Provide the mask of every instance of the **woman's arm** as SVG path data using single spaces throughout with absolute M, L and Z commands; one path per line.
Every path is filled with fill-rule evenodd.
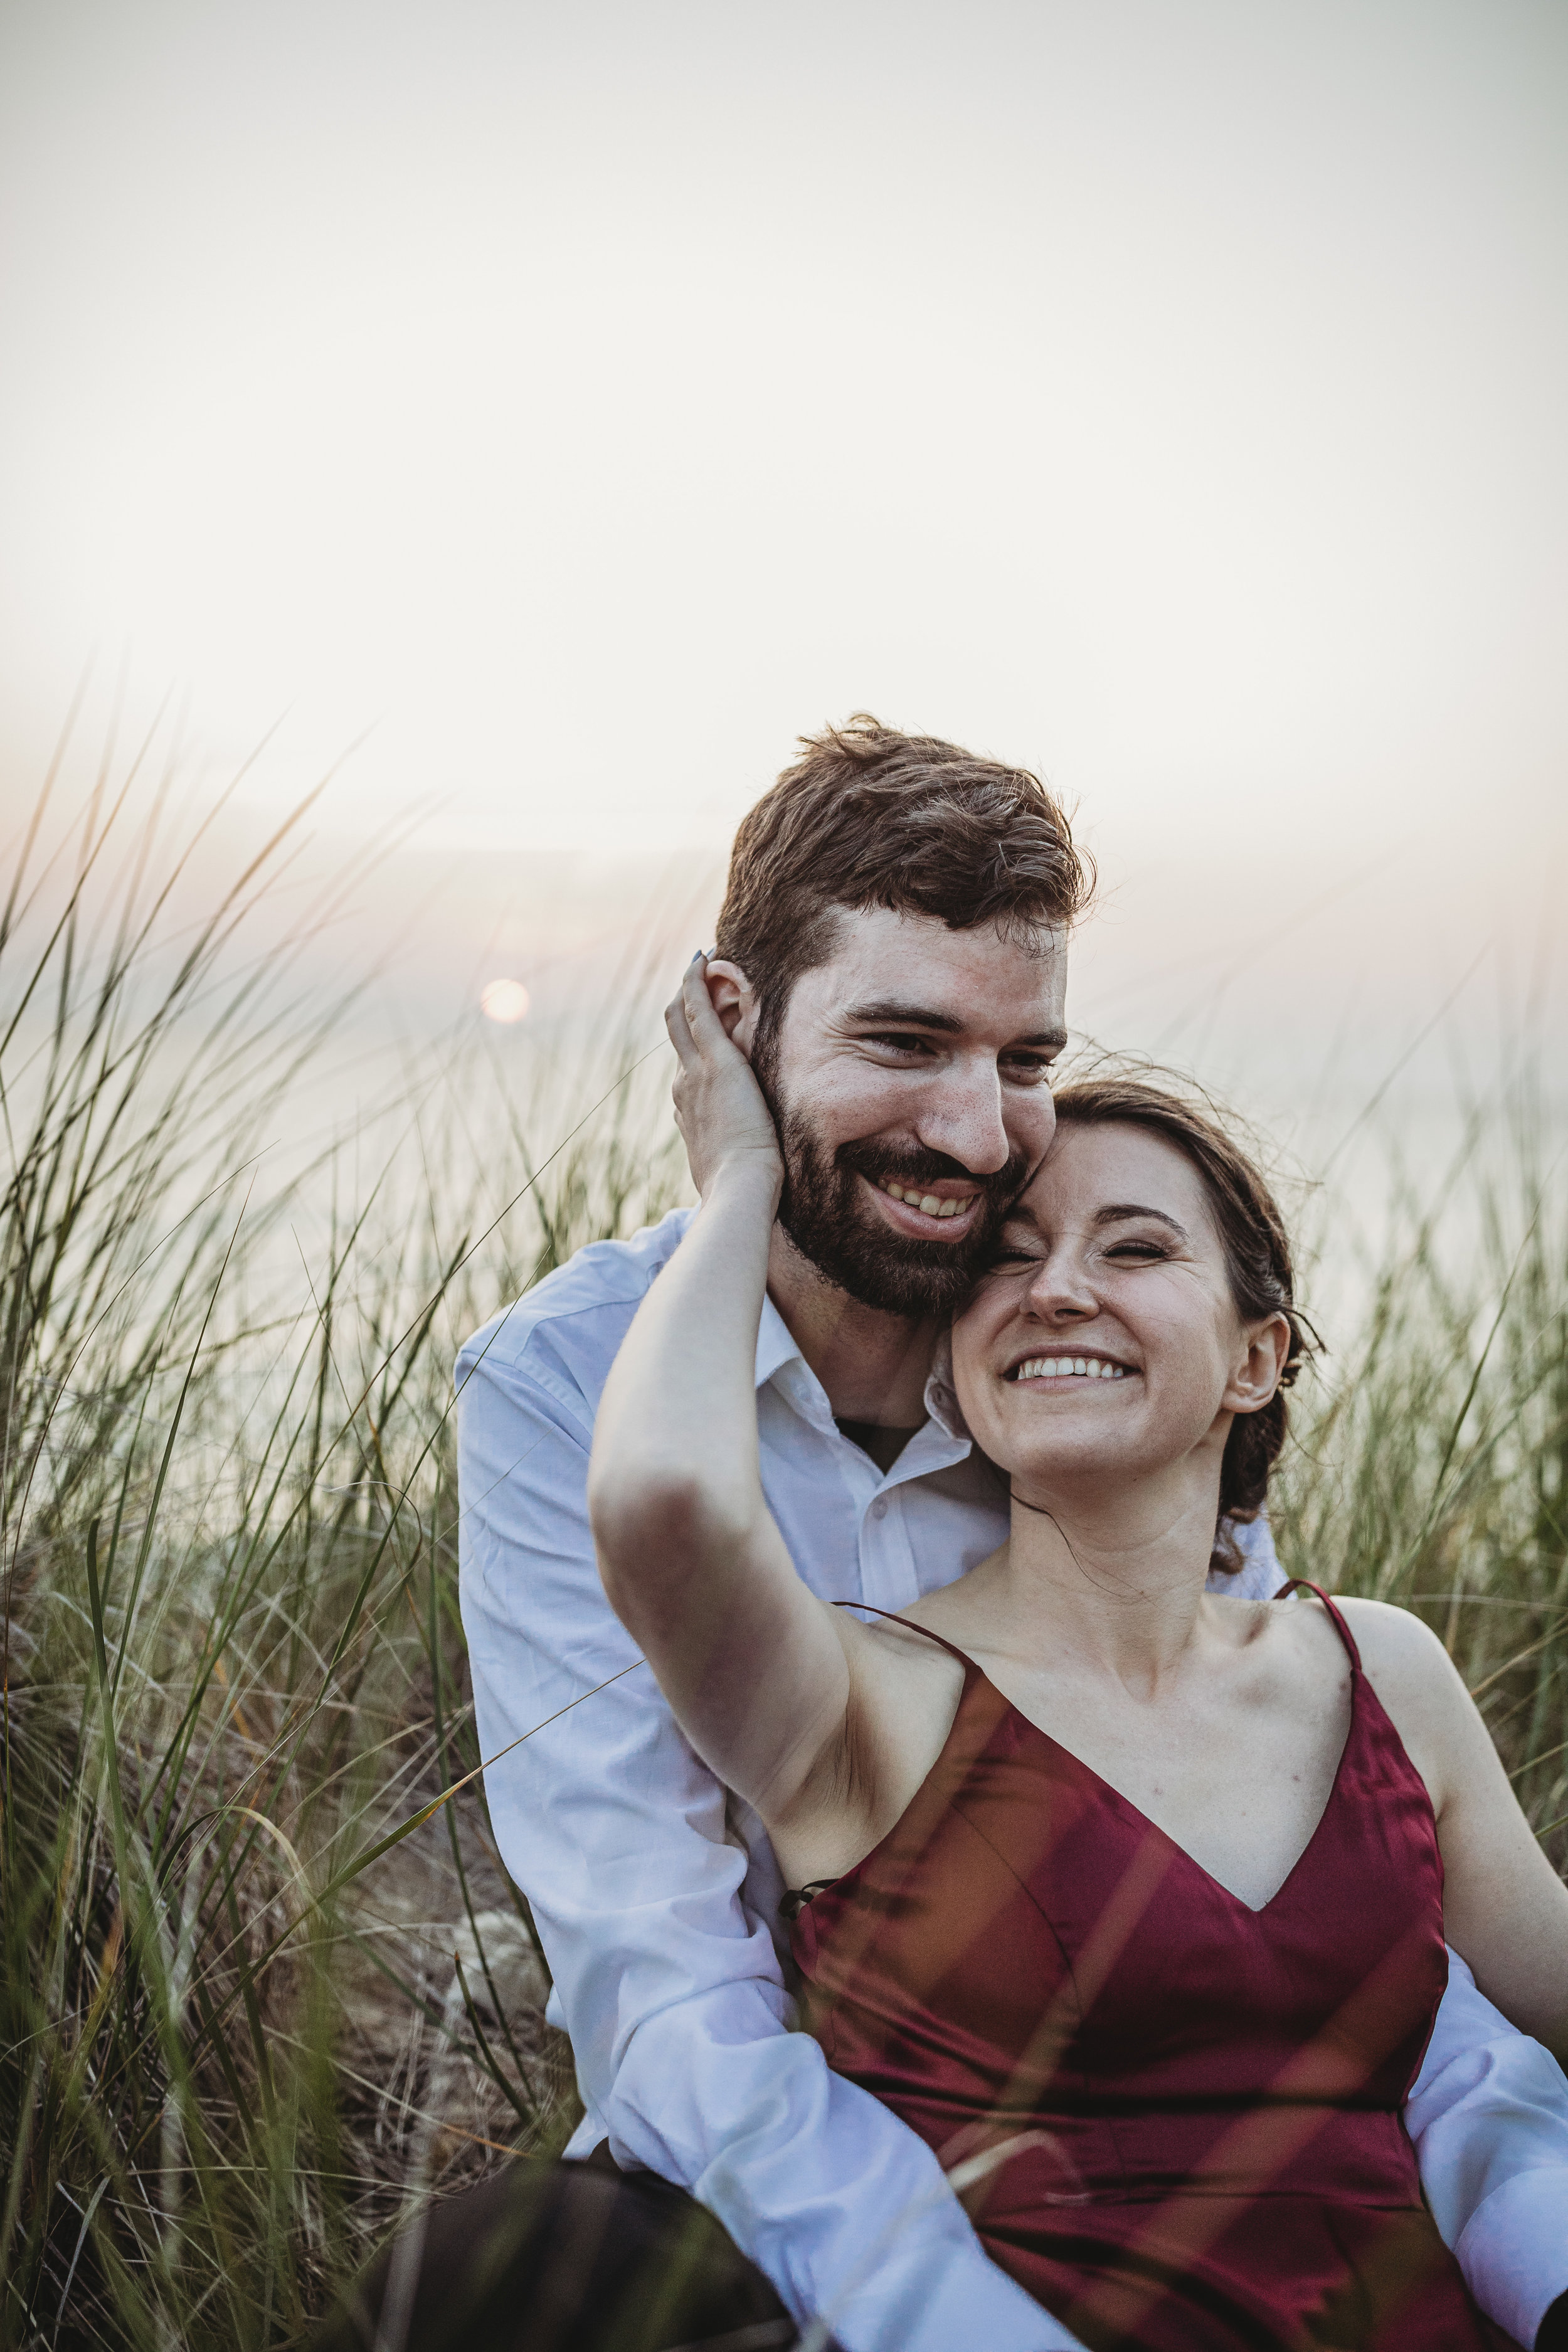
M 1363 1649 L 1366 1670 L 1432 1796 L 1444 1865 L 1446 1938 L 1468 1963 L 1480 1988 L 1514 2024 L 1546 2044 L 1561 2060 L 1568 2055 L 1568 1892 L 1537 1842 L 1516 1799 L 1486 1726 L 1439 1640 L 1412 1613 L 1384 1604 L 1352 1601 L 1342 1604 Z
M 598 1410 L 588 1483 L 589 1511 L 603 1582 L 612 1606 L 643 1650 L 690 1743 L 720 1778 L 746 1798 L 771 1826 L 781 1819 L 845 1723 L 850 1690 L 844 1634 L 799 1578 L 765 1503 L 760 1478 L 754 1377 L 755 1349 L 782 1171 L 773 1124 L 748 1066 L 713 1010 L 699 957 L 665 1017 L 681 1063 L 676 1099 L 702 1203 L 679 1249 L 650 1289 L 616 1360 Z

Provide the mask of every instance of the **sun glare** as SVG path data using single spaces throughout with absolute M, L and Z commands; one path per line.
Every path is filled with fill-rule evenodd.
M 529 992 L 519 981 L 498 977 L 482 989 L 480 1002 L 483 1012 L 491 1020 L 505 1024 L 517 1023 L 526 1015 L 530 1005 Z

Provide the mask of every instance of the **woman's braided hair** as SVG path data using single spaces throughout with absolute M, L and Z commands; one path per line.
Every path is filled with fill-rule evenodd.
M 1130 1123 L 1162 1137 L 1186 1158 L 1202 1178 L 1224 1252 L 1233 1302 L 1243 1322 L 1257 1322 L 1282 1312 L 1291 1334 L 1289 1353 L 1275 1394 L 1260 1411 L 1236 1415 L 1223 1454 L 1214 1569 L 1233 1574 L 1244 1562 L 1227 1533 L 1227 1524 L 1255 1520 L 1266 1504 L 1270 1474 L 1288 1433 L 1288 1392 L 1320 1341 L 1294 1303 L 1294 1272 L 1289 1235 L 1274 1196 L 1255 1162 L 1236 1142 L 1210 1108 L 1201 1108 L 1190 1093 L 1153 1083 L 1148 1075 L 1092 1075 L 1062 1086 L 1054 1095 L 1058 1123 Z

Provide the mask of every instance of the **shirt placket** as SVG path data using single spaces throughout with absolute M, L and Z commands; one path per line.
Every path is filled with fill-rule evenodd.
M 909 1491 L 922 1476 L 962 1460 L 970 1450 L 968 1440 L 956 1440 L 932 1420 L 915 1433 L 883 1480 L 861 1519 L 862 1582 L 866 1598 L 879 1607 L 901 1611 L 920 1597 L 922 1589 L 914 1551 L 909 1511 L 912 1498 Z

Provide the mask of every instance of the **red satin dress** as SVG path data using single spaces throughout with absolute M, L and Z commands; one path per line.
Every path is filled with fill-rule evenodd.
M 1368 1681 L 1343 1617 L 1321 1596 L 1352 1660 L 1352 1724 L 1328 1805 L 1306 1849 L 1271 1901 L 1254 1912 L 1088 1766 L 1023 1717 L 962 1652 L 963 1693 L 942 1753 L 900 1822 L 852 1871 L 812 1895 L 793 1927 L 807 2021 L 835 2069 L 880 2097 L 970 2183 L 962 2192 L 990 2256 L 1095 2352 L 1483 2352 L 1509 2342 L 1479 2312 L 1424 2205 L 1402 2114 L 1447 1981 L 1440 1858 L 1427 1792 Z

